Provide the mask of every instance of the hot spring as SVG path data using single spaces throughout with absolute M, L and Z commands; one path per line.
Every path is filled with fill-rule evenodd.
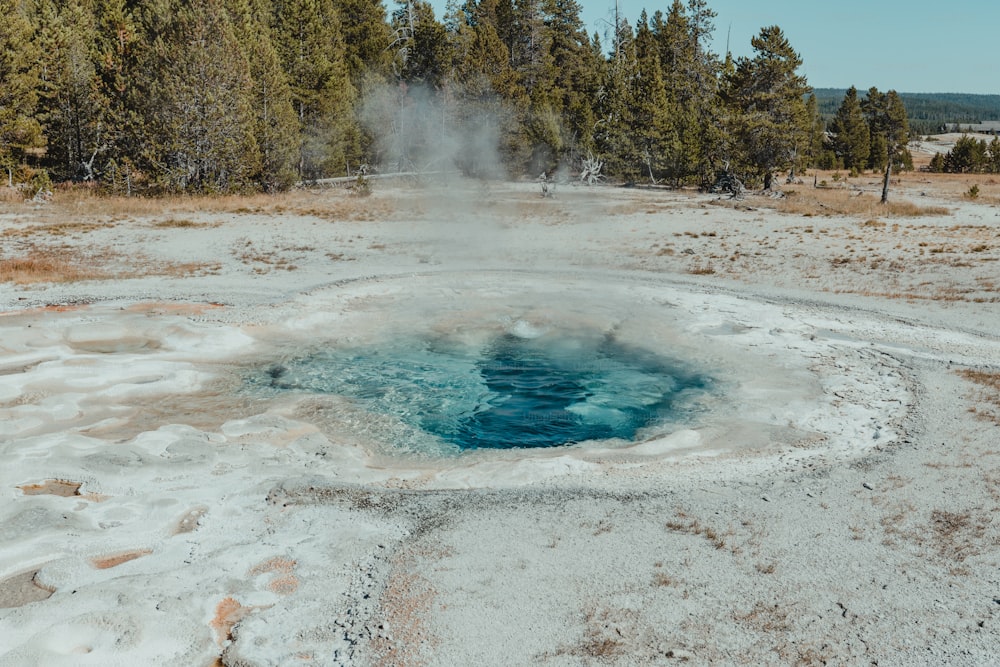
M 746 325 L 766 310 L 714 295 L 710 297 L 627 276 L 570 273 L 442 272 L 365 279 L 318 288 L 284 305 L 251 333 L 259 344 L 242 369 L 242 391 L 275 413 L 315 426 L 328 442 L 364 453 L 373 466 L 397 470 L 443 458 L 447 467 L 490 461 L 537 461 L 562 457 L 589 459 L 605 456 L 663 457 L 697 452 L 704 455 L 811 436 L 791 426 L 819 393 L 807 361 L 792 351 L 802 335 Z
M 294 474 L 333 475 L 342 483 L 392 482 L 422 488 L 499 486 L 599 471 L 605 466 L 643 467 L 661 462 L 725 457 L 756 458 L 854 452 L 894 437 L 893 413 L 901 407 L 902 377 L 876 349 L 832 334 L 838 323 L 798 309 L 668 284 L 656 277 L 598 272 L 506 272 L 480 270 L 369 277 L 321 286 L 269 306 L 172 315 L 159 305 L 135 309 L 109 305 L 6 319 L 5 342 L 15 353 L 0 388 L 0 439 L 37 439 L 72 430 L 112 442 L 128 442 L 176 461 L 224 458 L 245 452 Z M 39 479 L 74 479 L 74 469 L 39 472 Z
M 698 411 L 699 401 L 714 387 L 712 377 L 688 363 L 621 342 L 607 332 L 544 330 L 518 319 L 500 333 L 473 341 L 444 336 L 403 336 L 376 346 L 324 346 L 258 369 L 248 379 L 253 387 L 273 394 L 330 395 L 345 397 L 364 410 L 405 426 L 395 436 L 407 450 L 437 453 L 448 450 L 546 448 L 597 440 L 635 441 L 666 426 L 687 427 Z

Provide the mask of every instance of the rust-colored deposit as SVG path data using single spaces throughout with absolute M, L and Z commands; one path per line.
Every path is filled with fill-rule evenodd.
M 217 604 L 215 615 L 209 624 L 216 633 L 217 641 L 221 646 L 226 640 L 232 640 L 232 628 L 253 611 L 254 607 L 243 606 L 235 599 L 231 597 L 226 597 Z
M 19 485 L 17 488 L 21 490 L 24 495 L 53 495 L 63 497 L 67 497 L 80 496 L 80 489 L 83 483 L 60 479 L 50 479 L 42 482 L 29 484 Z
M 273 557 L 251 568 L 248 572 L 248 576 L 254 577 L 263 574 L 271 573 L 276 574 L 267 585 L 268 589 L 276 594 L 287 595 L 295 592 L 298 588 L 300 582 L 293 572 L 297 564 L 295 560 L 284 557 Z
M 129 312 L 151 315 L 165 315 L 170 314 L 174 315 L 191 316 L 201 315 L 208 311 L 224 307 L 223 304 L 211 302 L 199 303 L 188 303 L 180 302 L 176 303 L 166 302 L 141 302 L 128 306 L 125 310 Z
M 92 564 L 98 569 L 109 569 L 130 561 L 152 553 L 151 549 L 139 549 L 101 557 L 96 557 L 91 559 Z
M 47 599 L 52 596 L 56 588 L 39 583 L 37 577 L 39 570 L 35 569 L 14 575 L 0 581 L 0 609 L 20 607 L 34 602 L 38 602 Z
M 254 566 L 248 571 L 248 575 L 252 577 L 260 574 L 274 572 L 283 573 L 287 574 L 292 572 L 297 564 L 295 560 L 285 557 L 277 556 L 264 561 Z
M 40 313 L 63 312 L 78 310 L 85 308 L 88 304 L 75 304 L 69 305 L 51 304 L 45 306 L 21 310 L 0 311 L 0 316 L 8 316 L 27 315 Z

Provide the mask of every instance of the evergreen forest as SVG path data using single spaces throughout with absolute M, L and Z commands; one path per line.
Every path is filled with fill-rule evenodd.
M 912 132 L 922 135 L 931 135 L 939 132 L 948 125 L 992 121 L 1000 121 L 1000 95 L 967 94 L 961 93 L 899 93 L 906 109 L 909 125 Z M 817 98 L 820 114 L 826 120 L 832 118 L 845 94 L 844 89 L 818 88 L 814 91 Z
M 764 26 L 752 41 L 752 56 L 736 58 L 711 52 L 715 14 L 705 0 L 674 0 L 669 8 L 617 26 L 604 41 L 584 29 L 577 0 L 470 0 L 452 4 L 440 20 L 426 0 L 397 0 L 388 12 L 380 0 L 0 0 L 0 164 L 9 185 L 83 181 L 112 194 L 272 192 L 319 179 L 368 173 L 455 171 L 478 177 L 535 177 L 544 172 L 578 172 L 584 162 L 601 165 L 601 175 L 621 181 L 708 186 L 727 173 L 748 184 L 769 186 L 772 178 L 813 165 L 861 170 L 908 164 L 906 113 L 896 92 L 848 90 L 828 126 L 801 70 L 802 59 L 778 26 Z

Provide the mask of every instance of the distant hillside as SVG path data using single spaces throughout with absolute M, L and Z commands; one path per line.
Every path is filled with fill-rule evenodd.
M 1000 95 L 991 95 L 952 93 L 899 93 L 907 110 L 912 132 L 923 134 L 935 133 L 941 125 L 948 123 L 974 123 L 990 121 L 1000 121 Z M 843 99 L 846 89 L 816 88 L 815 92 L 821 116 L 828 121 L 835 114 Z M 867 89 L 859 89 L 859 97 L 863 98 Z

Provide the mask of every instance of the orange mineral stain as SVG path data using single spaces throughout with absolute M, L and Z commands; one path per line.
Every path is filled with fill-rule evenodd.
M 221 646 L 226 641 L 232 639 L 232 630 L 235 625 L 252 611 L 254 607 L 245 607 L 232 597 L 226 597 L 218 603 L 214 617 L 210 622 L 210 626 L 216 631 L 217 641 Z
M 79 491 L 82 485 L 82 483 L 59 479 L 51 479 L 38 483 L 19 485 L 18 487 L 24 495 L 53 495 L 63 497 L 71 497 L 81 495 Z
M 107 569 L 115 567 L 124 563 L 152 553 L 151 549 L 140 549 L 102 557 L 96 557 L 91 559 L 92 564 L 98 569 Z

